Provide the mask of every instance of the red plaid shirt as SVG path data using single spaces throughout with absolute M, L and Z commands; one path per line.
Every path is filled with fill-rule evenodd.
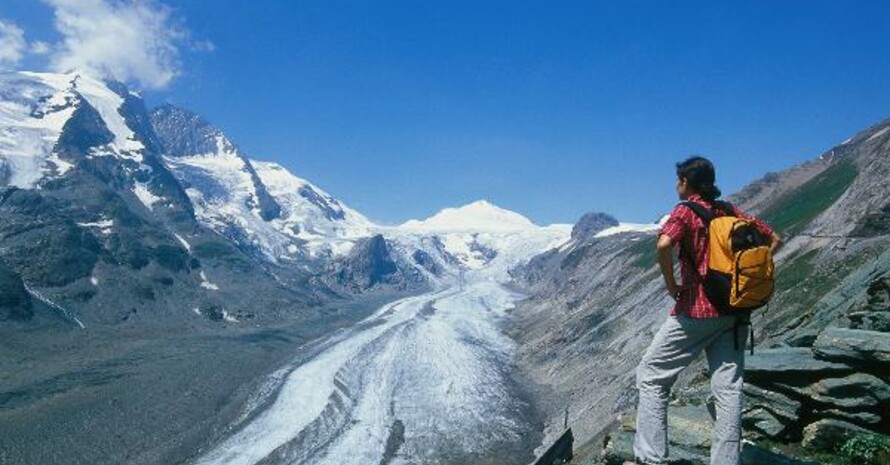
M 703 277 L 707 272 L 707 259 L 708 239 L 704 223 L 690 208 L 678 204 L 671 213 L 668 219 L 659 232 L 670 237 L 679 254 L 683 290 L 672 310 L 670 315 L 680 315 L 696 318 L 711 318 L 719 316 L 717 309 L 712 305 L 706 296 L 702 285 Z M 768 224 L 741 211 L 733 205 L 733 209 L 735 216 L 751 221 L 760 231 L 768 237 L 772 235 L 773 230 Z M 713 203 L 706 201 L 698 195 L 693 195 L 687 200 L 695 202 L 715 211 L 716 216 L 724 216 L 723 212 L 715 207 Z M 698 270 L 694 271 L 686 253 L 680 250 L 680 246 L 685 243 L 688 251 L 691 243 Z

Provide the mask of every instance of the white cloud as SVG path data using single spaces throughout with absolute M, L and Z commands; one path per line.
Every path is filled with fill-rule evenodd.
M 42 0 L 55 8 L 55 26 L 62 36 L 62 41 L 51 48 L 50 67 L 58 71 L 80 70 L 104 77 L 137 84 L 149 88 L 164 88 L 179 74 L 179 46 L 188 39 L 188 32 L 173 20 L 170 8 L 152 0 Z
M 29 52 L 36 55 L 45 55 L 51 52 L 51 46 L 47 42 L 41 41 L 35 41 L 30 44 L 29 48 Z
M 14 23 L 0 19 L 0 68 L 14 67 L 18 65 L 22 58 L 27 45 L 24 36 L 24 31 L 16 25 Z

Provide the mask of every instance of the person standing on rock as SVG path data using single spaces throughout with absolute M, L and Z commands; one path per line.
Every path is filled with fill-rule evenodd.
M 705 352 L 709 370 L 714 407 L 711 414 L 715 416 L 711 449 L 711 465 L 736 465 L 740 464 L 742 392 L 745 344 L 739 344 L 737 331 L 746 336 L 746 328 L 740 327 L 738 316 L 720 314 L 706 296 L 702 280 L 707 264 L 708 235 L 705 223 L 687 206 L 678 203 L 661 229 L 657 244 L 658 261 L 668 293 L 676 302 L 668 318 L 654 337 L 637 368 L 637 386 L 639 393 L 634 451 L 636 461 L 624 464 L 663 464 L 668 456 L 667 411 L 670 390 L 678 375 L 701 351 Z M 727 214 L 714 203 L 721 193 L 715 184 L 715 168 L 709 160 L 696 156 L 676 164 L 677 192 L 681 201 L 698 203 L 720 216 Z M 782 241 L 769 225 L 731 206 L 733 215 L 751 221 L 763 235 L 771 240 L 770 247 L 774 253 Z M 682 286 L 677 284 L 674 274 L 672 250 L 675 246 L 679 250 Z M 695 260 L 685 259 L 690 253 Z

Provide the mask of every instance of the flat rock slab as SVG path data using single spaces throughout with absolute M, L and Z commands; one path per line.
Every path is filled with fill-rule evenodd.
M 808 449 L 820 451 L 833 451 L 840 447 L 850 438 L 854 435 L 863 433 L 870 434 L 870 431 L 847 422 L 834 419 L 824 419 L 813 423 L 804 428 L 803 435 L 802 446 Z
M 761 388 L 752 384 L 745 384 L 743 390 L 746 400 L 749 405 L 757 406 L 765 409 L 787 421 L 794 421 L 800 416 L 800 412 L 802 405 L 799 401 L 777 392 Z
M 819 402 L 827 403 L 845 409 L 858 409 L 890 403 L 890 385 L 875 376 L 864 373 L 857 373 L 843 378 L 830 378 L 818 381 L 812 388 L 813 399 Z
M 819 358 L 829 361 L 851 362 L 867 366 L 874 365 L 874 370 L 881 370 L 890 366 L 890 333 L 857 329 L 831 327 L 824 330 L 818 337 L 813 346 L 813 350 Z
M 779 382 L 786 380 L 798 380 L 802 377 L 810 377 L 819 378 L 832 375 L 851 373 L 854 369 L 843 363 L 818 359 L 810 348 L 803 347 L 781 347 L 779 348 L 759 349 L 745 360 L 745 373 L 746 379 L 756 384 Z
M 773 438 L 780 438 L 784 436 L 788 429 L 786 424 L 778 419 L 774 413 L 764 408 L 759 406 L 746 410 L 743 415 L 743 427 L 745 431 L 753 431 L 764 437 Z
M 630 461 L 634 459 L 633 448 L 633 432 L 618 431 L 611 436 L 601 458 L 594 460 L 582 462 L 578 465 L 621 465 L 626 461 Z M 744 443 L 741 458 L 741 465 L 819 465 L 815 462 L 802 462 L 770 451 L 749 443 Z M 673 445 L 670 449 L 670 456 L 666 464 L 675 465 L 710 465 L 709 450 L 691 449 Z

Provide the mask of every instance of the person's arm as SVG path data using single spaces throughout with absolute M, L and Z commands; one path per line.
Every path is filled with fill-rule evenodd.
M 667 291 L 670 296 L 676 300 L 679 296 L 681 289 L 677 283 L 674 274 L 673 257 L 672 250 L 673 246 L 672 239 L 666 233 L 659 236 L 657 243 L 657 258 L 664 280 Z
M 780 249 L 783 244 L 781 236 L 774 231 L 772 231 L 770 238 L 771 239 L 770 248 L 771 254 L 774 255 Z

